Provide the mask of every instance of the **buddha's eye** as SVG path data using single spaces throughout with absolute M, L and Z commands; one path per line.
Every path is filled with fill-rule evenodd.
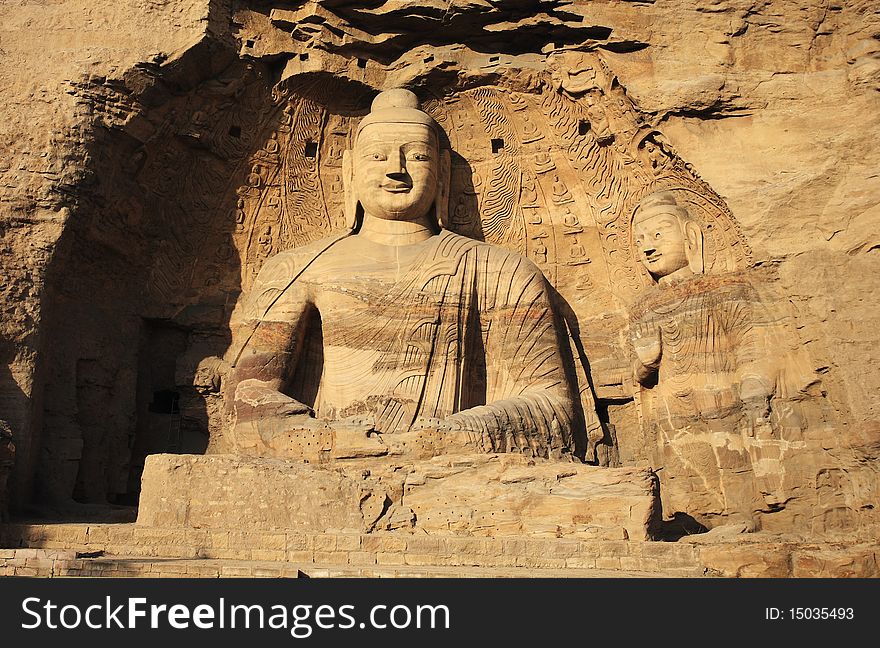
M 656 231 L 654 239 L 660 239 L 661 237 L 661 233 Z
M 385 159 L 385 156 L 380 152 L 376 151 L 369 155 L 369 158 L 376 161 L 380 161 Z
M 430 159 L 428 154 L 420 152 L 415 152 L 409 156 L 411 160 L 416 161 L 427 161 Z

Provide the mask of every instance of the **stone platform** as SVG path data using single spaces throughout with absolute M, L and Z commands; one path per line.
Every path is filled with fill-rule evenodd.
M 579 464 L 534 461 L 519 455 L 463 455 L 398 464 L 391 458 L 364 458 L 329 465 L 225 456 L 153 455 L 146 463 L 138 522 L 8 524 L 0 529 L 0 576 L 177 577 L 555 577 L 878 577 L 879 545 L 816 543 L 765 533 L 742 534 L 718 529 L 672 542 L 651 541 L 659 515 L 656 477 L 645 470 L 596 468 Z
M 367 533 L 388 530 L 494 538 L 529 537 L 619 540 L 647 540 L 653 537 L 660 515 L 657 479 L 649 470 L 630 468 L 600 468 L 572 462 L 534 460 L 518 454 L 462 455 L 403 461 L 392 457 L 371 457 L 318 465 L 297 461 L 221 455 L 150 455 L 143 474 L 138 521 L 139 526 L 172 529 L 214 529 L 245 528 L 255 531 L 287 531 L 313 533 Z
M 249 560 L 170 558 L 81 554 L 69 551 L 37 549 L 20 549 L 12 551 L 0 550 L 0 556 L 11 556 L 0 560 L 0 576 L 119 578 L 404 578 L 520 578 L 525 576 L 535 578 L 632 578 L 637 577 L 668 578 L 682 575 L 675 573 L 631 571 L 587 568 L 545 568 L 481 567 L 434 565 L 404 565 L 303 564 L 299 566 L 287 563 Z
M 162 529 L 133 524 L 9 524 L 0 530 L 0 576 L 257 577 L 323 577 L 667 577 L 878 577 L 879 545 L 798 542 L 756 534 L 745 534 L 725 540 L 692 535 L 687 541 L 663 542 L 512 537 L 502 539 L 400 532 L 350 533 L 258 532 L 238 529 Z

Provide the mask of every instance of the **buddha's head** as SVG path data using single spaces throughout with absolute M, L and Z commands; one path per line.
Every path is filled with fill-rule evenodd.
M 633 238 L 640 261 L 654 279 L 662 283 L 666 277 L 678 277 L 690 274 L 701 274 L 703 270 L 703 240 L 700 226 L 683 206 L 679 205 L 673 193 L 668 191 L 659 191 L 645 196 L 639 203 L 635 211 L 632 224 Z
M 362 119 L 356 131 L 353 150 L 345 152 L 344 171 L 346 198 L 346 214 L 350 225 L 355 228 L 360 206 L 365 214 L 381 219 L 411 221 L 423 219 L 434 206 L 436 223 L 443 225 L 448 207 L 449 151 L 441 147 L 442 131 L 433 119 L 419 108 L 419 103 L 415 94 L 405 89 L 395 89 L 380 93 L 373 101 L 370 113 Z

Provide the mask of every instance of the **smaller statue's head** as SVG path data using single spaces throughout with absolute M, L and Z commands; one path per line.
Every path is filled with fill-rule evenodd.
M 344 172 L 346 195 L 346 214 L 351 227 L 355 226 L 359 205 L 365 214 L 382 219 L 412 221 L 424 218 L 434 206 L 436 223 L 443 225 L 448 207 L 449 151 L 443 147 L 442 129 L 430 116 L 421 110 L 416 95 L 405 88 L 381 92 L 373 101 L 370 113 L 362 119 L 355 134 L 353 150 L 346 152 L 344 158 Z
M 645 196 L 639 203 L 634 213 L 632 227 L 633 240 L 641 262 L 655 280 L 663 282 L 666 277 L 703 273 L 703 238 L 700 226 L 684 207 L 678 203 L 673 193 L 668 191 L 658 191 Z

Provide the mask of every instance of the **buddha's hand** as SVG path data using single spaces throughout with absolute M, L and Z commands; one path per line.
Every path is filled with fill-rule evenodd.
M 461 429 L 455 434 L 469 447 L 482 452 L 503 453 L 515 451 L 534 456 L 558 456 L 567 446 L 564 430 L 554 415 L 548 429 L 546 425 L 540 426 L 528 413 L 528 405 L 522 399 L 513 398 L 507 400 L 497 401 L 487 406 L 477 406 L 453 415 L 451 419 L 461 424 Z
M 250 420 L 271 418 L 276 419 L 290 419 L 299 422 L 305 422 L 313 417 L 313 413 L 310 407 L 280 392 L 263 381 L 252 379 L 240 381 L 237 386 L 234 398 L 236 417 L 239 422 Z
M 639 361 L 643 366 L 654 369 L 659 366 L 662 353 L 662 337 L 660 327 L 652 327 L 645 323 L 639 323 L 634 326 L 632 334 L 632 342 L 635 353 Z

